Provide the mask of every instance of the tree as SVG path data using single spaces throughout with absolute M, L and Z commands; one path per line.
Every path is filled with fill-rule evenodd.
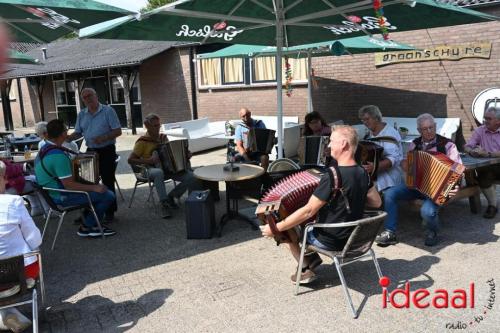
M 148 0 L 148 4 L 143 9 L 142 7 L 141 12 L 149 11 L 156 8 L 160 7 L 173 2 L 177 0 Z

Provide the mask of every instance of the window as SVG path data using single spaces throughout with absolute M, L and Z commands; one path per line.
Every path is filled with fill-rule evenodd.
M 56 105 L 67 105 L 66 90 L 65 83 L 64 79 L 59 81 L 54 81 L 54 89 L 55 93 Z
M 140 103 L 141 101 L 140 81 L 140 77 L 138 71 L 132 86 L 132 93 L 131 91 L 132 97 L 132 101 L 135 102 Z
M 268 57 L 242 58 L 226 58 L 200 59 L 198 65 L 200 84 L 201 87 L 214 87 L 228 85 L 250 85 L 276 81 L 275 64 L 275 57 L 269 55 Z M 294 82 L 307 81 L 307 58 L 289 58 L 289 62 L 291 66 L 293 79 Z M 285 63 L 284 58 L 282 63 L 283 71 L 283 84 L 286 80 L 284 75 Z
M 76 88 L 75 81 L 71 80 L 67 80 L 66 83 L 66 90 L 67 104 L 70 105 L 76 105 L 75 86 Z
M 115 76 L 111 77 L 112 98 L 112 103 L 114 104 L 116 103 L 121 104 L 125 103 L 125 101 L 123 79 L 121 76 Z

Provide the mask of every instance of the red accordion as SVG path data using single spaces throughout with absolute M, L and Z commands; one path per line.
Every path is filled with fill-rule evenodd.
M 265 224 L 269 224 L 277 244 L 290 242 L 290 238 L 288 231 L 282 232 L 278 231 L 276 224 L 306 204 L 319 184 L 323 172 L 315 169 L 311 169 L 298 172 L 283 179 L 271 188 L 261 199 L 256 211 L 257 217 Z M 341 178 L 337 167 L 330 167 L 333 178 L 332 185 L 334 190 L 341 190 Z
M 461 179 L 465 170 L 465 166 L 450 159 L 444 154 L 437 152 L 410 151 L 407 156 L 408 168 L 406 176 L 406 183 L 408 187 L 416 189 L 430 198 L 435 203 L 442 206 L 448 199 L 449 193 Z

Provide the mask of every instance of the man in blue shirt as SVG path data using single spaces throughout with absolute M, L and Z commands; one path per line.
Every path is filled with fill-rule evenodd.
M 78 114 L 74 132 L 69 138 L 73 140 L 77 139 L 83 135 L 88 148 L 87 151 L 92 151 L 97 152 L 99 159 L 99 170 L 103 184 L 115 194 L 115 174 L 116 166 L 115 161 L 117 157 L 116 152 L 116 138 L 122 134 L 120 122 L 116 113 L 112 107 L 99 103 L 97 95 L 95 90 L 91 88 L 86 88 L 82 90 L 81 97 L 86 107 Z M 114 212 L 117 210 L 116 199 L 114 203 L 106 212 L 105 220 L 109 222 L 114 219 Z
M 266 171 L 269 163 L 269 155 L 258 152 L 252 152 L 247 145 L 248 140 L 247 139 L 248 133 L 250 128 L 257 128 L 266 129 L 265 124 L 260 120 L 255 120 L 251 118 L 251 114 L 250 110 L 246 108 L 242 108 L 239 112 L 240 119 L 242 120 L 242 123 L 237 126 L 235 133 L 235 138 L 236 148 L 238 152 L 236 159 L 246 161 L 248 162 L 253 161 L 259 162 Z

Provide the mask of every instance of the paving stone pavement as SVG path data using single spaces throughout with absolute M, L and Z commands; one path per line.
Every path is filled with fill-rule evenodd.
M 300 296 L 295 296 L 290 276 L 296 265 L 285 246 L 277 246 L 241 221 L 230 221 L 225 227 L 222 237 L 205 240 L 186 240 L 185 214 L 183 208 L 176 210 L 174 218 L 168 220 L 160 219 L 154 205 L 146 202 L 147 185 L 138 190 L 132 209 L 127 207 L 128 202 L 119 201 L 118 220 L 112 225 L 119 233 L 106 239 L 80 239 L 76 234 L 77 226 L 72 223 L 73 217 L 68 217 L 63 225 L 54 252 L 49 246 L 55 232 L 55 220 L 51 221 L 42 247 L 48 309 L 41 324 L 41 332 L 265 332 L 306 331 L 329 332 L 335 331 L 380 332 L 447 332 L 446 324 L 467 325 L 467 330 L 477 332 L 498 332 L 500 319 L 498 302 L 484 312 L 490 292 L 487 280 L 492 279 L 498 284 L 500 280 L 499 238 L 500 232 L 500 215 L 491 221 L 469 213 L 466 199 L 453 204 L 442 210 L 442 242 L 432 249 L 423 245 L 424 233 L 413 207 L 404 206 L 400 225 L 399 244 L 387 248 L 375 247 L 383 273 L 392 279 L 391 288 L 411 281 L 411 290 L 428 287 L 431 294 L 441 287 L 451 291 L 460 288 L 468 289 L 471 282 L 475 283 L 475 309 L 417 309 L 413 305 L 408 309 L 382 308 L 381 291 L 373 265 L 368 260 L 347 266 L 344 271 L 356 306 L 362 304 L 359 319 L 351 319 L 336 271 L 327 258 L 318 270 L 319 279 L 309 287 L 302 287 Z M 128 201 L 135 181 L 126 160 L 137 136 L 125 135 L 118 139 L 118 150 L 122 157 L 117 173 L 117 179 Z M 193 166 L 206 165 L 224 161 L 224 148 L 193 156 Z M 221 184 L 222 201 L 216 204 L 216 217 L 224 213 L 224 190 Z M 44 222 L 36 220 L 41 228 Z

